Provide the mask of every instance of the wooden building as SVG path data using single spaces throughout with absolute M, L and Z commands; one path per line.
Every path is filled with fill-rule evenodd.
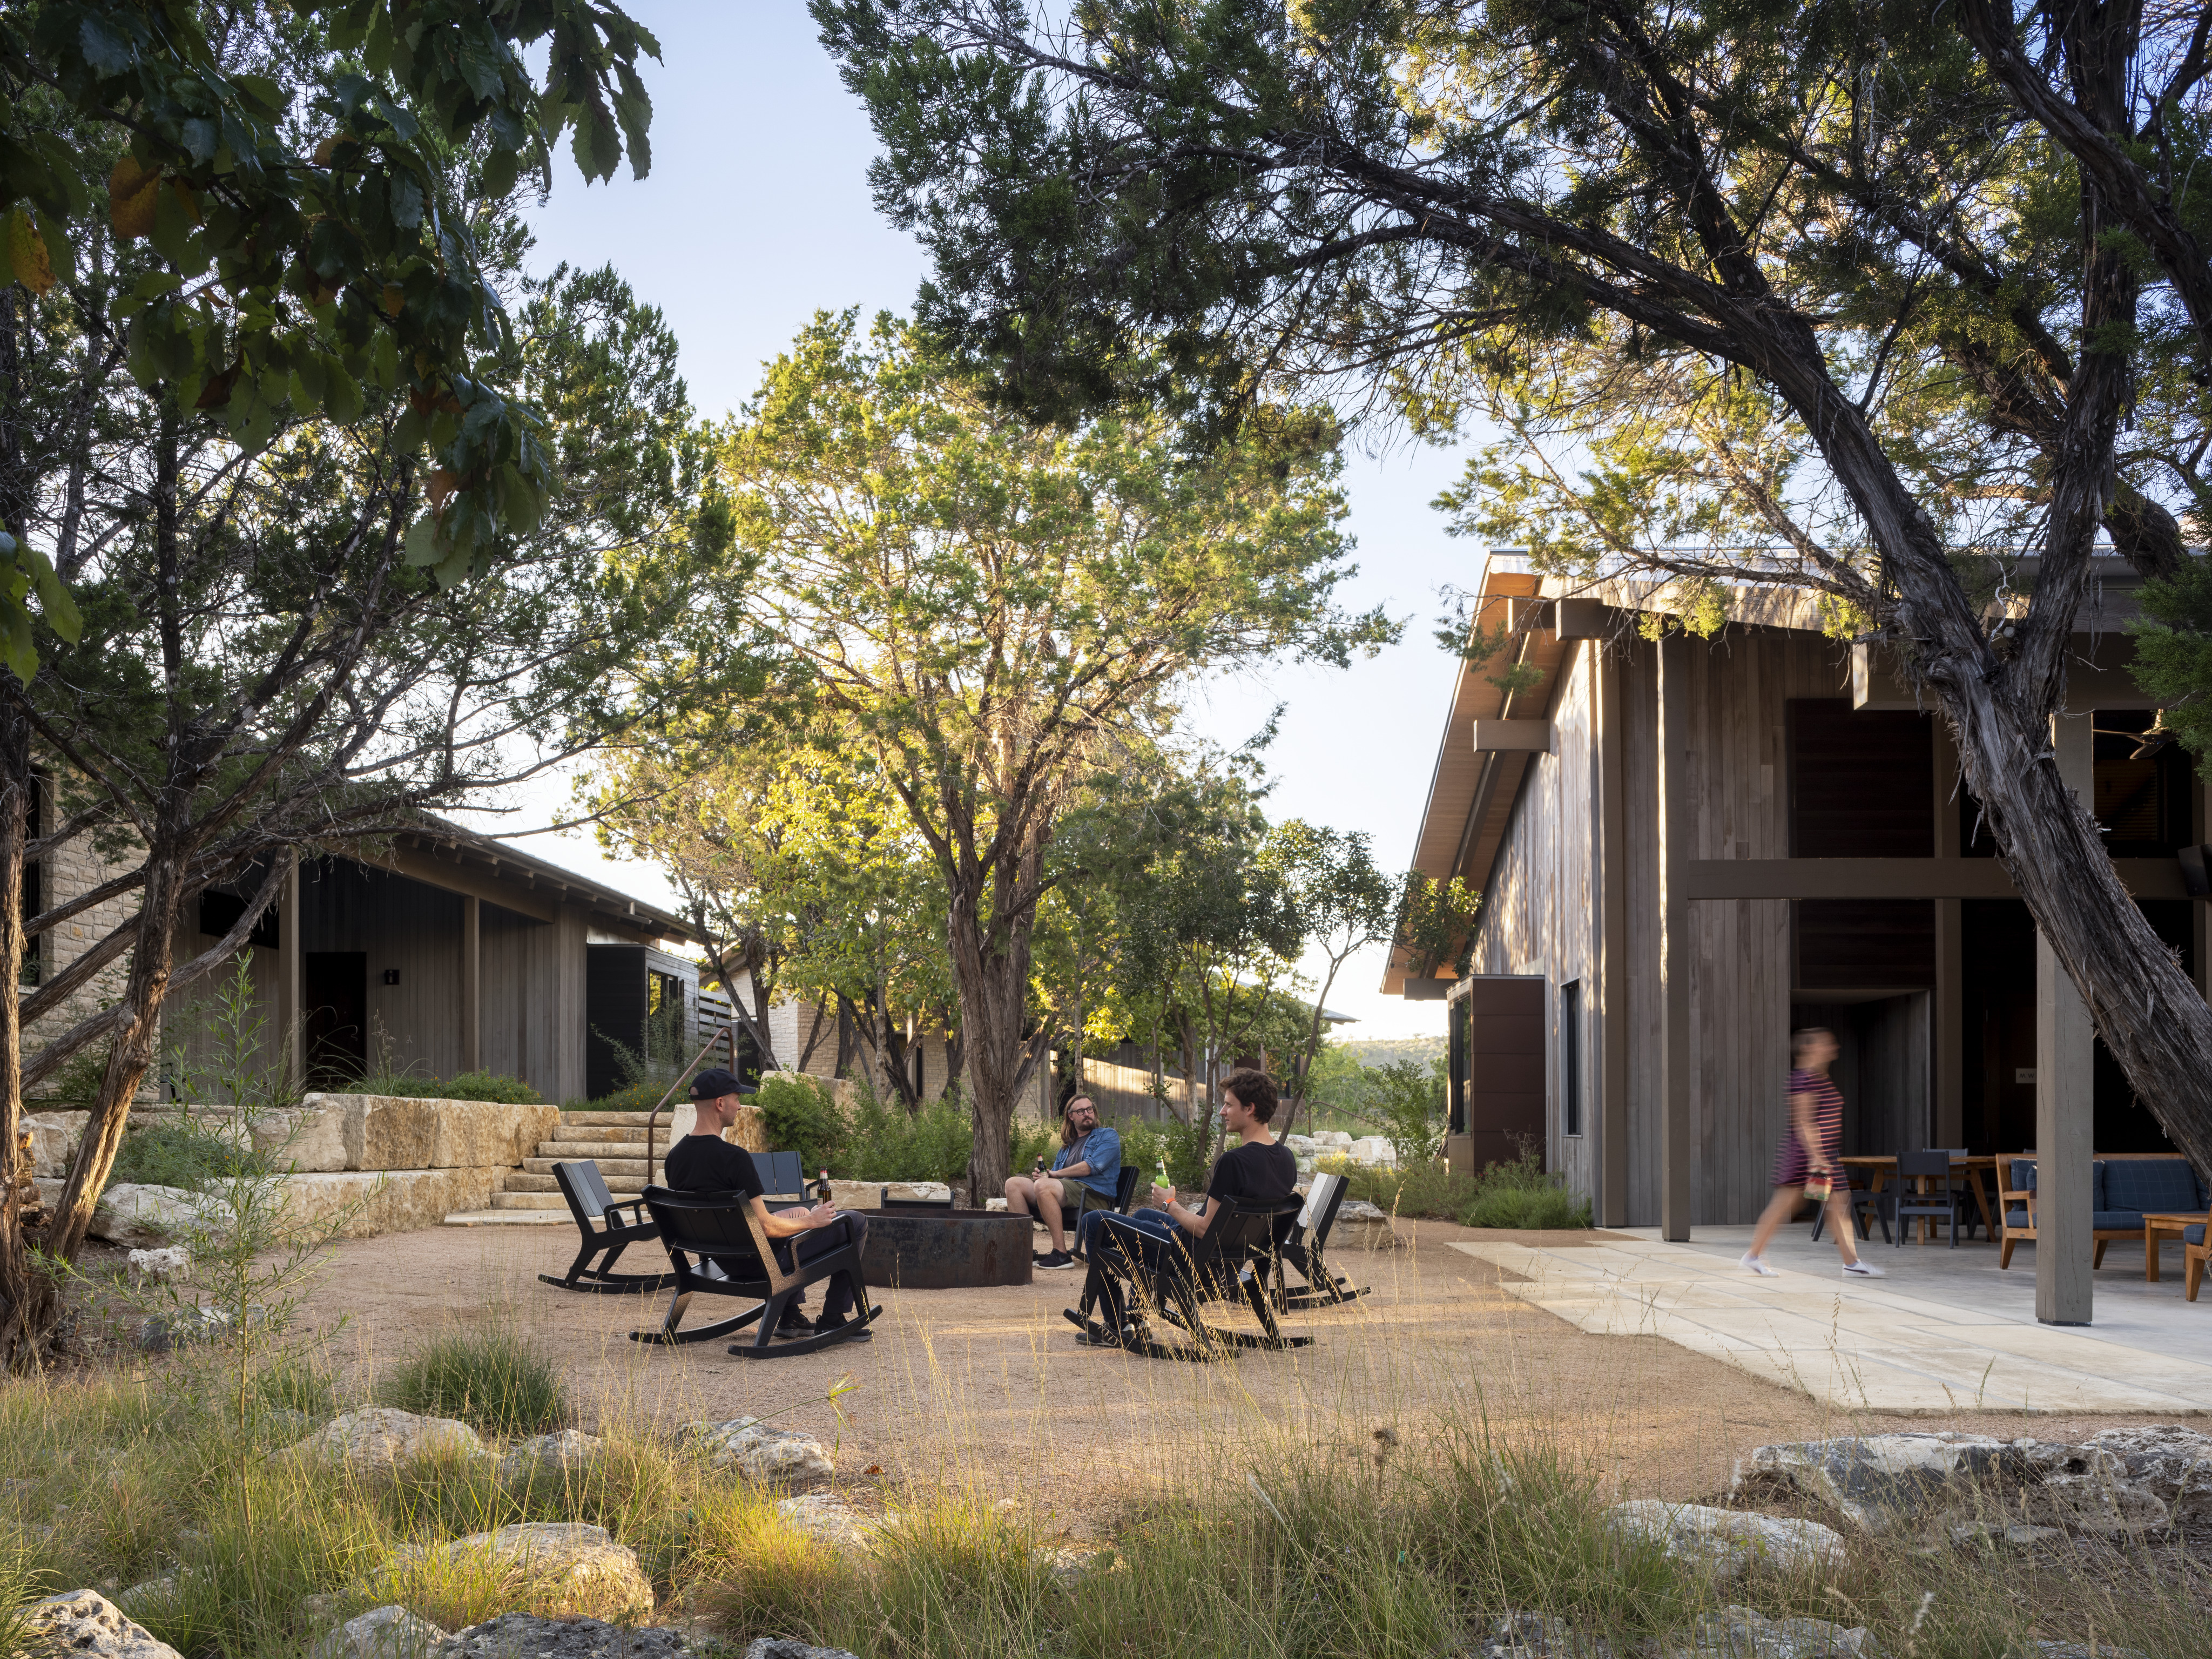
M 1784 1122 L 1790 1030 L 1819 1024 L 1838 1033 L 1846 1153 L 1946 1146 L 1991 1153 L 2046 1148 L 2053 1176 L 2097 1152 L 2164 1150 L 2164 1135 L 2133 1097 L 1996 860 L 1940 721 L 1920 709 L 1881 653 L 1823 635 L 1814 596 L 1790 588 L 1738 587 L 1716 635 L 1644 637 L 1677 601 L 1672 588 L 1644 580 L 1570 586 L 1493 553 L 1481 575 L 1480 626 L 1523 628 L 1517 651 L 1534 681 L 1507 694 L 1498 663 L 1459 669 L 1413 862 L 1433 878 L 1458 875 L 1483 895 L 1466 979 L 1413 981 L 1395 959 L 1382 988 L 1451 1002 L 1453 1158 L 1474 1167 L 1533 1141 L 1606 1225 L 1655 1224 L 1678 1240 L 1693 1225 L 1749 1223 L 1763 1206 Z M 2128 889 L 2203 987 L 2207 905 L 2187 896 L 2176 853 L 2206 840 L 2205 793 L 2179 745 L 2141 738 L 2156 712 L 2126 671 L 2132 574 L 2102 559 L 2096 598 L 2080 620 L 2067 707 L 2052 738 L 2062 769 L 2093 804 Z M 2087 1246 L 2075 1273 L 2046 1224 L 2037 1269 L 2042 1316 L 2068 1322 L 2089 1317 Z
M 719 1002 L 702 1011 L 697 964 L 668 949 L 692 941 L 689 924 L 641 901 L 489 838 L 436 821 L 376 851 L 299 860 L 287 873 L 283 896 L 255 930 L 250 947 L 257 996 L 271 1032 L 299 1030 L 291 1058 L 308 1087 L 348 1082 L 380 1066 L 437 1079 L 474 1069 L 518 1076 L 554 1103 L 603 1095 L 624 1082 L 608 1036 L 643 1054 L 680 1044 L 686 1056 L 697 1047 L 703 1011 L 716 1024 Z M 212 946 L 237 919 L 252 880 L 202 896 L 194 933 L 179 941 L 179 960 Z M 168 1014 L 171 1037 L 189 1063 L 207 1063 L 213 1052 L 202 1008 L 214 991 L 204 983 Z

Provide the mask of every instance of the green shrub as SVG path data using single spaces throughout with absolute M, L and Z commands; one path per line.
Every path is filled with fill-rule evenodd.
M 562 1110 L 573 1110 L 649 1112 L 666 1097 L 670 1097 L 671 1084 L 667 1079 L 635 1082 L 603 1097 L 562 1102 Z M 688 1098 L 687 1091 L 678 1087 L 668 1101 L 668 1110 Z
M 909 1114 L 900 1102 L 885 1102 L 864 1091 L 847 1121 L 848 1132 L 842 1152 L 829 1167 L 843 1178 L 876 1182 L 959 1182 L 966 1179 L 972 1140 L 969 1109 L 957 1091 L 950 1091 Z
M 204 1181 L 270 1173 L 267 1157 L 188 1118 L 176 1122 L 149 1123 L 127 1131 L 109 1176 L 107 1185 L 144 1184 L 190 1188 Z
M 1507 1187 L 1487 1189 L 1463 1211 L 1458 1218 L 1463 1225 L 1480 1228 L 1538 1229 L 1583 1229 L 1591 1225 L 1591 1211 L 1587 1200 L 1577 1199 L 1559 1186 L 1535 1189 Z
M 1400 1169 L 1408 1170 L 1432 1164 L 1442 1151 L 1448 1123 L 1446 1086 L 1442 1064 L 1426 1065 L 1409 1059 L 1369 1070 L 1372 1117 L 1393 1146 Z
M 775 1073 L 765 1078 L 753 1103 L 759 1112 L 768 1145 L 771 1150 L 799 1152 L 807 1172 L 839 1167 L 850 1130 L 830 1089 L 817 1080 L 798 1073 Z
M 447 1079 L 386 1072 L 349 1084 L 337 1092 L 413 1098 L 435 1098 L 504 1103 L 544 1103 L 536 1088 L 515 1077 L 479 1070 L 461 1073 Z
M 487 1432 L 523 1436 L 560 1429 L 568 1422 L 571 1409 L 559 1370 L 544 1353 L 513 1330 L 495 1328 L 485 1330 L 453 1332 L 424 1341 L 386 1378 L 377 1392 L 385 1403 L 423 1415 L 458 1419 Z
M 1484 1190 L 1480 1178 L 1452 1172 L 1438 1163 L 1402 1170 L 1352 1164 L 1347 1158 L 1317 1159 L 1317 1166 L 1346 1176 L 1347 1198 L 1371 1202 L 1387 1212 L 1408 1217 L 1456 1220 Z

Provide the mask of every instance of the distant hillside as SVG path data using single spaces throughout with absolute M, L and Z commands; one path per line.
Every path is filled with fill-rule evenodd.
M 1448 1039 L 1439 1035 L 1390 1039 L 1372 1039 L 1332 1042 L 1331 1049 L 1344 1054 L 1363 1067 L 1376 1067 L 1407 1059 L 1425 1063 L 1447 1052 Z

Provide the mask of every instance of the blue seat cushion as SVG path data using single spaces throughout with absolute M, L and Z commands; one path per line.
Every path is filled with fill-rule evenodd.
M 2172 1158 L 2108 1161 L 2106 1164 L 2105 1203 L 2112 1208 L 2149 1212 L 2185 1212 L 2201 1207 L 2197 1201 L 2198 1184 L 2194 1171 L 2184 1158 Z
M 2202 1244 L 2205 1242 L 2206 1228 L 2205 1224 L 2197 1224 L 2185 1228 L 2182 1234 L 2184 1243 L 2190 1244 Z
M 2013 1182 L 2008 1191 L 2039 1191 L 2037 1164 L 2034 1160 L 2015 1159 L 2011 1162 Z M 2092 1210 L 2101 1210 L 2112 1206 L 2107 1198 L 2107 1163 L 2104 1160 L 2092 1160 L 2090 1170 L 2092 1182 Z
M 2140 1232 L 2143 1227 L 2142 1212 L 2136 1210 L 2111 1210 L 2101 1209 L 2093 1212 L 2092 1221 L 2093 1231 L 2127 1231 Z
M 2030 1225 L 2028 1212 L 2024 1208 L 2014 1208 L 2004 1212 L 2004 1224 L 2008 1229 L 2023 1230 Z

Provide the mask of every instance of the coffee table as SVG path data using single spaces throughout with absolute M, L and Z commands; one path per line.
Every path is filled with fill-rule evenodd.
M 2206 1224 L 2209 1216 L 2203 1212 L 2146 1212 L 2143 1218 L 2147 1283 L 2160 1283 L 2160 1255 L 2163 1238 L 2169 1236 L 2179 1240 L 2185 1227 Z

